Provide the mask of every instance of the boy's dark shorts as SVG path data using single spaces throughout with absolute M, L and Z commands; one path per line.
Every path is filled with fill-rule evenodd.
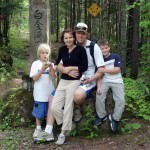
M 32 113 L 33 116 L 38 119 L 42 119 L 46 117 L 47 117 L 48 109 L 48 102 L 40 102 L 34 101 L 34 105 Z

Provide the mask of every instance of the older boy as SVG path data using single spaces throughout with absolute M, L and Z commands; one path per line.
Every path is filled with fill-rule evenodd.
M 118 130 L 118 122 L 120 121 L 122 114 L 124 110 L 125 104 L 124 93 L 124 89 L 123 80 L 121 74 L 121 64 L 120 57 L 116 54 L 114 54 L 110 53 L 110 47 L 108 43 L 108 41 L 103 40 L 98 43 L 101 49 L 104 59 L 105 64 L 105 68 L 103 68 L 100 70 L 99 71 L 104 74 L 104 75 L 101 81 L 97 86 L 98 87 L 97 91 L 96 100 L 96 110 L 98 117 L 93 123 L 95 125 L 99 125 L 104 121 L 107 119 L 107 114 L 105 108 L 105 102 L 107 93 L 109 89 L 111 89 L 113 94 L 113 97 L 115 104 L 114 112 L 113 113 L 108 115 L 109 123 L 112 131 L 115 132 Z

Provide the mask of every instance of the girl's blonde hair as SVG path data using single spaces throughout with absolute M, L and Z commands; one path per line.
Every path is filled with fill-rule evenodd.
M 47 51 L 49 56 L 51 52 L 51 50 L 49 44 L 45 43 L 41 43 L 38 48 L 37 53 L 37 57 L 39 58 L 40 57 L 40 53 L 43 51 Z

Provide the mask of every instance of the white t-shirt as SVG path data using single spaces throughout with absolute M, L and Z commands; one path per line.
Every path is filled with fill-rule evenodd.
M 54 90 L 54 86 L 52 82 L 52 78 L 50 74 L 49 73 L 49 68 L 48 68 L 42 73 L 41 77 L 38 80 L 34 81 L 34 88 L 33 92 L 34 100 L 40 102 L 48 102 L 48 97 L 49 97 L 51 92 Z M 35 75 L 40 71 L 42 66 L 42 62 L 39 60 L 33 62 L 31 67 L 30 76 L 31 78 Z
M 90 47 L 89 49 L 91 41 L 87 40 L 86 43 L 85 47 L 84 48 L 86 49 L 86 53 L 88 58 L 88 67 L 87 71 L 86 71 L 82 74 L 86 76 L 86 77 L 90 77 L 94 75 L 95 73 L 95 64 L 97 65 L 96 66 L 97 68 L 105 65 L 104 63 L 104 60 L 102 54 L 102 53 L 99 46 L 96 44 L 94 46 L 94 54 L 95 62 L 96 63 L 94 64 L 93 59 L 90 53 Z
M 115 54 L 110 54 L 108 58 L 104 58 L 105 66 L 106 69 L 114 69 L 114 67 L 121 67 L 121 61 L 119 55 Z M 108 73 L 104 73 L 104 75 L 102 81 L 103 82 L 119 83 L 123 83 L 123 81 L 122 76 L 120 71 L 119 73 L 112 74 Z

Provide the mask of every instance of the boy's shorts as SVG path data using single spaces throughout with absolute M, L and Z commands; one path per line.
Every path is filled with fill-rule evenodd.
M 50 96 L 54 96 L 56 91 L 57 90 L 53 90 L 50 94 Z
M 33 109 L 32 114 L 35 118 L 42 119 L 46 117 L 48 112 L 48 102 L 40 102 L 34 101 L 34 105 Z
M 96 90 L 96 83 L 94 82 L 90 82 L 92 83 L 84 84 L 80 84 L 80 87 L 85 91 L 87 96 L 89 96 L 93 90 Z

